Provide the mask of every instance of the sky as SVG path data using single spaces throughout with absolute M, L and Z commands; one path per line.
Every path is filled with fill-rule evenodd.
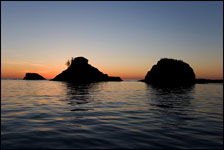
M 190 65 L 193 69 L 197 78 L 223 79 L 223 2 L 219 1 L 204 1 L 199 2 L 193 1 L 178 2 L 132 1 L 106 1 L 102 2 L 98 1 L 72 2 L 55 1 L 49 2 L 39 1 L 21 2 L 5 1 L 1 3 L 1 78 L 23 78 L 27 72 L 34 72 L 39 74 L 48 79 L 53 78 L 67 68 L 65 64 L 68 59 L 82 56 L 88 59 L 90 64 L 98 69 L 102 72 L 112 76 L 119 76 L 123 79 L 143 79 L 148 71 L 162 58 L 170 58 L 182 60 Z

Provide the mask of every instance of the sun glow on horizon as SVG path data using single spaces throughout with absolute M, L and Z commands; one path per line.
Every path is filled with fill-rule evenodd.
M 52 65 L 45 65 L 35 64 L 29 63 L 31 64 L 25 63 L 17 63 L 19 64 L 13 63 L 7 63 L 3 62 L 2 64 L 1 77 L 3 79 L 22 79 L 24 78 L 26 73 L 37 73 L 47 79 L 52 79 L 63 71 L 67 69 L 67 66 L 63 65 L 56 64 Z M 104 65 L 97 65 L 101 67 L 99 67 L 95 66 L 91 65 L 96 68 L 100 71 L 105 74 L 107 74 L 110 76 L 114 76 L 121 77 L 123 80 L 128 79 L 139 80 L 144 78 L 148 71 L 152 69 L 147 67 L 136 70 L 129 68 L 123 69 L 125 68 L 106 68 L 102 66 Z M 206 68 L 202 69 L 204 68 L 200 66 L 194 68 L 192 67 L 195 73 L 196 77 L 196 78 L 215 79 L 223 79 L 222 69 L 218 68 L 212 68 L 212 72 L 211 69 Z M 220 70 L 219 72 L 217 71 Z
M 143 79 L 152 66 L 163 57 L 182 60 L 190 65 L 193 69 L 197 78 L 219 79 L 223 79 L 223 2 L 138 2 L 134 3 L 130 2 L 76 2 L 24 2 L 9 2 L 5 1 L 0 4 L 2 4 L 2 25 L 1 74 L 1 78 L 24 78 L 27 72 L 37 73 L 47 79 L 52 79 L 67 68 L 65 64 L 67 60 L 73 57 L 83 56 L 88 59 L 90 64 L 109 76 L 118 76 L 124 79 Z

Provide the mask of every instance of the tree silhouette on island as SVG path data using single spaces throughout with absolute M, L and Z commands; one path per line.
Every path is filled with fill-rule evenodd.
M 146 75 L 144 80 L 139 80 L 149 84 L 160 85 L 191 85 L 195 83 L 223 83 L 223 80 L 198 79 L 195 79 L 195 74 L 193 70 L 190 66 L 190 65 L 186 63 L 181 60 L 179 60 L 168 58 L 162 58 L 162 59 L 158 61 L 156 65 L 153 65 L 153 66 L 150 71 L 148 71 Z M 88 59 L 87 59 L 83 57 L 76 57 L 74 60 L 73 57 L 65 63 L 69 67 L 61 73 L 57 75 L 54 79 L 50 79 L 53 81 L 65 81 L 77 83 L 87 82 L 110 81 L 121 81 L 123 80 L 119 77 L 115 77 L 107 76 L 109 75 L 103 73 L 96 68 L 88 64 Z M 46 79 L 36 73 L 27 73 L 23 80 L 44 80 Z
M 71 61 L 67 61 L 67 63 L 66 63 L 68 67 L 67 69 L 58 75 L 53 79 L 51 80 L 56 81 L 62 81 L 79 82 L 87 82 L 106 81 L 122 81 L 120 77 L 114 77 L 108 76 L 108 75 L 101 72 L 96 68 L 88 64 L 88 59 L 87 59 L 83 57 L 76 57 L 74 60 L 72 57 Z

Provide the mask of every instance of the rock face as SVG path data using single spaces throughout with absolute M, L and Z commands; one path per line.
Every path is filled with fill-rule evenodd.
M 83 57 L 78 57 L 73 60 L 72 61 L 70 66 L 64 71 L 58 75 L 52 80 L 57 81 L 63 81 L 80 82 L 87 82 L 104 81 L 122 81 L 120 77 L 110 77 L 106 74 L 104 74 L 94 67 L 89 64 L 87 59 Z
M 36 73 L 26 73 L 25 78 L 24 76 L 24 80 L 47 80 L 44 78 L 40 75 Z
M 167 84 L 171 84 L 169 85 L 176 84 L 180 85 L 185 84 L 191 84 L 195 82 L 195 75 L 193 69 L 186 63 L 180 60 L 171 59 L 165 58 L 164 58 L 159 61 L 158 61 L 156 65 L 154 65 L 150 71 L 146 74 L 144 81 L 148 83 L 157 84 L 163 84 L 161 85 Z

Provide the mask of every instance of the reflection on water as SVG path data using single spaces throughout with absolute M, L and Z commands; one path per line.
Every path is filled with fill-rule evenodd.
M 2 80 L 1 111 L 1 129 L 2 143 L 1 148 L 15 148 L 28 149 L 33 148 L 44 149 L 48 148 L 53 149 L 58 148 L 63 149 L 86 148 L 91 148 L 95 149 L 102 148 L 150 148 L 168 149 L 179 148 L 206 148 L 211 149 L 218 148 L 222 148 L 223 144 L 223 85 L 217 84 L 196 85 L 191 87 L 165 88 L 157 87 L 140 82 L 104 82 L 85 84 L 73 84 L 65 82 L 42 81 Z
M 66 90 L 66 100 L 68 103 L 68 104 L 72 106 L 71 110 L 69 111 L 84 111 L 93 110 L 95 109 L 94 106 L 90 105 L 90 103 L 95 103 L 101 101 L 96 99 L 95 98 L 94 96 L 98 94 L 101 89 L 99 87 L 107 83 L 103 83 L 98 82 L 90 83 L 76 83 L 64 82 Z
M 174 108 L 182 110 L 186 107 L 190 105 L 190 102 L 193 98 L 194 85 L 185 87 L 175 87 L 171 88 L 154 86 L 150 85 L 147 85 L 149 93 L 150 91 L 151 97 L 151 105 L 155 105 L 159 107 L 168 108 Z
M 73 107 L 74 105 L 74 109 L 70 110 L 73 111 L 85 111 L 92 110 L 94 109 L 84 108 L 80 105 L 82 104 L 86 104 L 90 102 L 91 102 L 91 98 L 89 96 L 89 90 L 91 90 L 91 88 L 94 88 L 94 83 L 88 83 L 80 84 L 82 83 L 78 84 L 68 83 L 66 81 L 65 85 L 66 84 L 67 91 L 67 95 L 65 96 L 67 96 L 66 100 L 68 100 L 68 104 L 72 105 Z M 77 105 L 77 109 L 76 107 Z M 83 108 L 80 108 L 81 107 Z
M 163 127 L 167 127 L 168 125 L 173 126 L 173 125 L 178 126 L 188 125 L 186 120 L 190 119 L 190 117 L 188 114 L 193 108 L 192 104 L 191 106 L 191 101 L 195 98 L 193 97 L 194 91 L 194 85 L 189 86 L 169 87 L 164 87 L 147 84 L 147 91 L 149 92 L 150 96 L 150 100 L 149 104 L 154 107 L 156 111 L 155 116 L 160 117 L 158 118 L 163 118 L 162 125 Z

